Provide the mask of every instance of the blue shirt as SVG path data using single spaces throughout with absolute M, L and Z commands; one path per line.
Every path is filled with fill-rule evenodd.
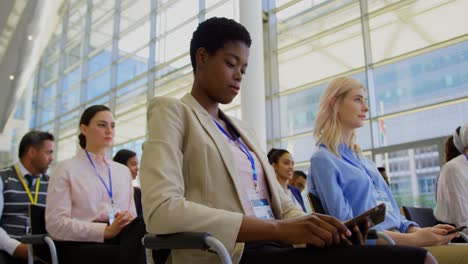
M 385 195 L 391 205 L 392 210 L 387 209 L 385 221 L 372 228 L 379 231 L 383 230 L 396 229 L 403 233 L 407 233 L 407 230 L 411 225 L 418 226 L 415 222 L 409 221 L 400 214 L 399 208 L 386 183 L 373 162 L 364 157 L 358 155 L 343 143 L 338 146 L 338 151 L 342 158 L 342 160 L 328 150 L 325 146 L 321 145 L 311 158 L 308 176 L 308 191 L 319 197 L 326 213 L 335 217 L 343 221 L 350 219 L 377 205 L 378 197 Z

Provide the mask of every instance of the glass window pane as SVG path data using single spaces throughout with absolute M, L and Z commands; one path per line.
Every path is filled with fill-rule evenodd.
M 464 35 L 468 33 L 468 18 L 465 11 L 468 10 L 468 1 L 423 1 L 399 1 L 395 8 L 389 8 L 384 12 L 380 12 L 375 18 L 371 15 L 369 20 L 372 51 L 373 61 L 377 62 L 419 49 L 460 36 Z
M 62 91 L 62 92 L 67 90 L 74 85 L 79 83 L 81 79 L 81 69 L 82 68 L 78 67 L 77 68 L 73 70 L 64 76 Z
M 374 139 L 374 146 L 387 146 L 426 139 L 434 138 L 448 135 L 453 133 L 454 129 L 464 123 L 468 122 L 468 102 L 466 101 L 462 103 L 453 104 L 446 106 L 442 106 L 432 109 L 427 109 L 421 112 L 411 113 L 391 118 L 384 119 L 383 124 L 375 122 L 373 123 Z
M 91 76 L 99 71 L 103 69 L 111 64 L 112 58 L 111 48 L 109 48 L 101 51 L 97 54 L 88 60 L 88 77 Z
M 293 155 L 293 158 L 296 163 L 303 162 L 309 162 L 312 155 L 315 150 L 316 146 L 315 147 L 316 141 L 312 135 L 310 134 L 293 139 L 282 141 L 281 144 L 281 148 L 286 149 Z
M 42 72 L 42 76 L 41 83 L 43 83 L 43 84 L 53 79 L 58 77 L 58 59 L 54 60 L 56 61 L 49 62 L 51 63 L 43 66 L 45 67 L 41 67 Z
M 60 114 L 62 114 L 72 110 L 73 109 L 77 108 L 80 104 L 80 92 L 81 90 L 79 86 L 75 88 L 74 88 L 69 91 L 66 92 L 62 95 L 61 100 Z
M 355 2 L 344 5 L 341 9 L 332 8 L 326 12 L 317 20 L 315 12 L 305 12 L 300 17 L 285 21 L 279 21 L 277 26 L 279 30 L 278 41 L 278 67 L 280 90 L 285 90 L 297 87 L 335 75 L 357 69 L 364 66 L 364 56 L 361 30 L 361 26 L 358 18 L 360 13 L 359 3 Z
M 53 102 L 46 105 L 40 106 L 39 109 L 40 123 L 43 124 L 53 120 L 55 117 L 55 102 Z
M 379 115 L 392 113 L 404 110 L 468 96 L 468 40 L 464 42 L 443 48 L 421 55 L 376 68 L 374 72 L 376 102 L 378 107 L 377 111 Z
M 81 56 L 81 41 L 74 46 L 70 48 L 67 48 L 66 52 L 65 50 L 65 68 L 67 68 L 73 65 L 79 61 Z
M 110 46 L 110 44 L 112 40 L 112 35 L 114 31 L 114 22 L 113 18 L 114 18 L 111 14 L 110 16 L 106 16 L 104 20 L 99 20 L 96 24 L 92 24 L 91 27 L 91 33 L 89 38 L 90 52 L 94 51 L 96 49 L 101 47 L 108 42 Z
M 189 18 L 194 17 L 198 14 L 199 8 L 198 0 L 180 0 L 175 2 L 167 8 L 164 13 L 166 19 L 165 24 L 165 31 L 169 31 L 175 27 L 179 26 Z
M 206 5 L 209 11 L 206 14 L 205 18 L 207 19 L 213 17 L 225 17 L 234 19 L 238 19 L 239 14 L 238 16 L 239 10 L 238 12 L 238 7 L 233 0 L 229 0 L 224 3 L 221 3 L 224 1 L 219 1 L 218 4 L 211 6 Z
M 126 112 L 122 115 L 116 115 L 116 130 L 114 143 L 119 144 L 130 141 L 132 139 L 140 137 L 144 137 L 146 133 L 146 110 L 145 103 L 138 106 L 138 102 L 132 102 L 132 104 L 121 104 L 117 106 L 119 112 Z M 146 101 L 142 99 L 146 96 L 143 96 L 139 98 L 133 98 L 136 100 L 141 100 L 142 103 Z
M 88 81 L 87 94 L 86 99 L 90 100 L 109 91 L 111 87 L 110 80 L 111 82 L 110 76 L 111 78 L 110 70 L 108 70 L 96 77 Z
M 54 81 L 54 83 L 42 88 L 39 90 L 40 94 L 39 93 L 40 99 L 40 104 L 44 104 L 54 98 L 55 98 L 57 91 L 57 85 Z
M 168 61 L 189 51 L 189 45 L 192 35 L 193 31 L 195 30 L 198 25 L 198 20 L 192 20 L 182 27 L 176 31 L 171 33 L 167 37 L 161 40 L 165 42 L 164 47 L 165 48 L 163 52 L 164 58 L 161 62 Z
M 435 181 L 440 171 L 438 145 L 424 145 L 419 147 L 387 152 L 375 155 L 376 163 L 378 167 L 385 167 L 390 180 L 391 190 L 398 205 L 401 206 L 427 207 L 432 208 L 435 206 Z
M 76 155 L 78 144 L 78 140 L 76 136 L 72 136 L 70 137 L 64 138 L 59 139 L 57 143 L 56 163 L 67 159 L 71 158 Z
M 126 1 L 122 2 L 121 10 L 122 9 L 120 20 L 120 34 L 126 31 L 138 21 L 149 14 L 151 9 L 151 0 L 132 0 L 130 1 Z M 149 18 L 146 19 L 149 20 Z
M 141 59 L 133 56 L 119 63 L 117 67 L 118 68 L 117 79 L 117 85 L 119 85 L 134 78 L 135 77 L 147 71 L 148 70 L 147 61 L 146 59 Z
M 142 48 L 143 46 L 148 45 L 150 38 L 150 22 L 149 20 L 144 23 L 123 36 L 122 35 L 118 45 L 119 53 L 119 57 L 122 57 L 128 54 L 130 54 Z M 145 56 L 146 60 L 149 56 L 149 51 Z

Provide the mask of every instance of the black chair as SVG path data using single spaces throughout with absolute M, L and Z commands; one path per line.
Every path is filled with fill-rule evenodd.
M 308 194 L 308 198 L 312 208 L 314 212 L 321 214 L 326 214 L 320 199 L 319 198 L 319 197 L 310 192 Z M 390 245 L 396 245 L 396 244 L 393 239 L 383 232 L 377 231 L 372 229 L 368 231 L 367 239 L 375 239 L 380 238 L 386 241 Z
M 420 227 L 430 227 L 434 226 L 438 224 L 448 224 L 437 220 L 435 216 L 432 208 L 423 208 L 403 206 L 403 211 L 405 216 L 408 220 L 416 222 Z M 468 242 L 468 236 L 460 231 L 460 238 L 455 238 L 450 242 L 457 243 L 461 243 Z M 450 224 L 454 226 L 456 225 Z
M 57 254 L 55 245 L 53 241 L 47 234 L 45 222 L 45 207 L 43 206 L 30 204 L 29 206 L 30 226 L 31 235 L 26 235 L 20 238 L 20 241 L 25 244 L 28 244 L 28 263 L 30 264 L 34 263 L 34 256 L 35 256 L 47 262 L 52 262 L 52 264 L 58 264 Z
M 432 208 L 424 208 L 412 207 L 402 206 L 406 218 L 411 221 L 413 221 L 420 225 L 420 227 L 431 227 L 440 223 L 435 217 Z
M 231 264 L 232 261 L 229 253 L 223 244 L 217 239 L 212 236 L 208 233 L 188 232 L 182 232 L 184 233 L 179 233 L 164 235 L 157 235 L 149 234 L 144 236 L 142 240 L 143 246 L 147 249 L 156 250 L 155 263 L 165 263 L 168 256 L 169 256 L 170 250 L 181 249 L 194 249 L 207 250 L 217 254 L 222 264 Z M 163 256 L 158 256 L 159 253 Z

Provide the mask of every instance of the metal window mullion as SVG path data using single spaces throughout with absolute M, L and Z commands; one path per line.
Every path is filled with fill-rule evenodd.
M 278 93 L 280 89 L 279 84 L 278 58 L 275 50 L 277 50 L 277 25 L 276 14 L 274 13 L 275 5 L 275 0 L 263 0 L 263 8 L 268 20 L 264 24 L 265 39 L 264 43 L 264 47 L 268 55 L 265 59 L 265 84 L 267 88 L 265 89 L 266 97 L 270 99 L 266 103 L 266 118 L 270 120 L 269 125 L 272 127 L 267 127 L 267 140 L 273 142 L 274 139 L 281 138 L 281 112 L 280 97 L 274 97 L 271 95 Z M 281 144 L 279 140 L 277 144 Z
M 118 47 L 120 27 L 121 9 L 121 0 L 116 0 L 114 8 L 114 24 L 113 28 L 112 47 L 112 52 L 111 75 L 111 86 L 110 84 L 111 89 L 109 95 L 109 105 L 114 117 L 116 112 L 116 105 L 117 89 L 113 89 L 117 86 L 117 63 L 119 55 L 119 47 Z M 111 148 L 107 149 L 107 154 L 112 157 L 114 142 Z
M 93 0 L 87 0 L 87 6 L 85 18 L 84 34 L 84 38 L 82 46 L 81 55 L 81 83 L 80 100 L 81 110 L 84 111 L 87 100 L 88 87 L 88 83 L 87 79 L 88 75 L 88 55 L 90 51 L 90 45 L 91 47 L 90 40 L 91 28 L 92 18 L 92 14 Z
M 39 116 L 38 113 L 39 107 L 38 107 L 40 102 L 39 101 L 40 78 L 40 72 L 43 64 L 43 60 L 41 60 L 39 70 L 35 73 L 36 77 L 34 81 L 34 85 L 32 95 L 35 99 L 36 97 L 36 103 L 34 107 L 35 108 L 31 110 L 35 112 L 35 113 L 34 127 L 30 128 L 33 129 L 37 129 L 37 128 L 39 124 L 38 120 Z
M 370 108 L 369 115 L 370 126 L 371 144 L 371 149 L 374 149 L 373 116 L 373 113 L 377 113 L 376 110 L 376 103 L 374 100 L 375 96 L 375 85 L 373 77 L 373 73 L 372 62 L 373 64 L 372 54 L 370 34 L 369 19 L 367 0 L 359 0 L 361 16 L 360 18 L 361 22 L 364 50 L 365 70 L 367 85 L 367 92 L 369 108 Z
M 40 67 L 38 73 L 38 87 L 36 92 L 37 104 L 36 108 L 37 110 L 36 115 L 36 119 L 35 124 L 37 128 L 42 122 L 42 118 L 40 114 L 39 113 L 39 109 L 42 109 L 43 101 L 44 101 L 43 97 L 43 93 L 40 92 L 40 89 L 44 89 L 43 88 L 41 84 L 42 83 L 44 78 L 43 73 L 43 68 L 45 67 L 45 63 L 43 58 L 40 63 Z M 38 106 L 40 105 L 41 107 Z
M 203 22 L 205 20 L 206 16 L 206 5 L 205 0 L 199 0 L 199 12 L 198 17 L 199 23 Z
M 157 25 L 157 0 L 151 0 L 150 25 L 150 39 L 149 48 L 150 54 L 149 52 L 148 71 L 148 75 L 147 79 L 148 83 L 147 88 L 147 106 L 150 101 L 154 96 L 154 91 L 155 87 L 154 83 L 155 79 L 155 71 L 151 70 L 156 66 L 156 59 L 160 59 L 156 57 L 156 47 Z
M 64 83 L 64 76 L 66 60 L 66 44 L 68 27 L 69 13 L 69 9 L 68 7 L 64 14 L 62 23 L 62 31 L 60 41 L 60 49 L 59 54 L 63 55 L 59 57 L 58 64 L 58 80 L 56 85 L 57 93 L 58 94 L 58 90 L 62 90 Z M 60 110 L 60 106 L 62 102 L 62 95 L 58 96 L 57 95 L 57 99 L 55 107 L 54 128 L 54 134 L 56 138 L 59 138 L 60 131 L 59 129 L 60 121 L 57 117 L 61 114 L 59 114 Z M 56 159 L 58 154 L 56 150 L 54 153 Z
M 116 95 L 117 91 L 114 89 L 117 85 L 117 70 L 118 65 L 117 64 L 119 56 L 119 49 L 118 45 L 119 39 L 121 11 L 121 0 L 116 0 L 114 10 L 114 24 L 113 28 L 112 47 L 112 52 L 111 75 L 111 91 L 109 95 L 110 97 L 110 108 L 114 115 L 115 114 L 116 100 Z

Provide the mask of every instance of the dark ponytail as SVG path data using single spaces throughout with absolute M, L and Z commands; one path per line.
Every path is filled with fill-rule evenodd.
M 92 118 L 99 112 L 104 111 L 109 111 L 110 113 L 110 109 L 107 106 L 103 105 L 95 105 L 88 107 L 83 113 L 81 117 L 79 125 L 83 124 L 87 126 L 88 126 Z M 86 138 L 81 132 L 78 136 L 80 146 L 84 149 L 86 148 Z
M 273 148 L 268 152 L 267 156 L 270 164 L 277 163 L 278 163 L 281 157 L 282 156 L 286 153 L 290 153 L 286 150 L 284 149 L 277 149 Z

